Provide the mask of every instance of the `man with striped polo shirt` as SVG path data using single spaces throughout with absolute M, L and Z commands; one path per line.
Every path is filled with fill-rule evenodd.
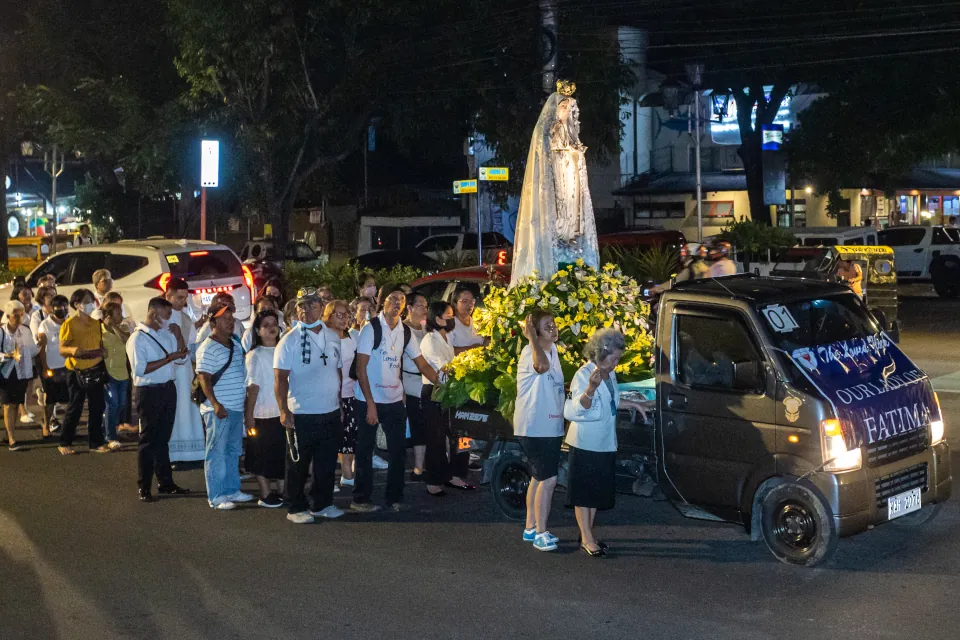
M 196 370 L 205 399 L 201 406 L 201 414 L 206 430 L 204 469 L 209 505 L 216 510 L 233 510 L 238 502 L 248 502 L 254 499 L 252 495 L 240 491 L 239 459 L 242 452 L 244 420 L 245 380 L 246 376 L 244 355 L 238 339 L 233 332 L 235 306 L 231 297 L 218 297 L 211 304 L 208 311 L 211 335 L 202 342 L 197 352 Z

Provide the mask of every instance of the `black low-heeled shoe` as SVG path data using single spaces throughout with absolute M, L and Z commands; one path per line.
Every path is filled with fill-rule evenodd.
M 443 497 L 447 495 L 446 491 L 442 490 L 439 491 L 435 493 L 433 493 L 429 491 L 427 492 L 429 496 L 437 498 L 439 498 Z
M 607 544 L 603 542 L 599 541 L 597 541 L 597 545 L 600 549 L 605 551 L 609 548 Z M 578 536 L 578 543 L 582 545 L 582 536 Z
M 460 485 L 456 485 L 450 482 L 446 482 L 444 486 L 462 491 L 471 491 L 476 490 L 476 486 L 470 484 Z
M 605 550 L 602 547 L 595 551 L 590 550 L 589 548 L 582 544 L 581 543 L 580 548 L 589 556 L 595 558 L 605 558 L 607 555 Z

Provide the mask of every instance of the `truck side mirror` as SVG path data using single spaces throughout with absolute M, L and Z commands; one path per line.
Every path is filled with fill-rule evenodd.
M 761 374 L 765 372 L 764 367 L 759 363 L 755 361 L 743 361 L 733 363 L 733 381 L 735 390 L 756 392 L 765 388 L 764 381 Z

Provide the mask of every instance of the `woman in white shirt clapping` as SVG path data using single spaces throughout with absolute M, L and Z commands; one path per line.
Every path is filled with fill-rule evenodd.
M 588 361 L 576 373 L 571 384 L 570 398 L 565 401 L 564 417 L 571 422 L 565 440 L 569 448 L 566 505 L 574 508 L 581 535 L 581 549 L 592 557 L 605 557 L 607 546 L 596 539 L 593 529 L 597 510 L 612 509 L 615 499 L 615 459 L 617 447 L 616 426 L 618 407 L 635 409 L 645 416 L 645 407 L 639 403 L 619 399 L 616 376 L 614 372 L 626 348 L 624 336 L 615 328 L 597 330 L 586 343 L 584 354 Z
M 421 399 L 427 438 L 425 456 L 426 462 L 427 490 L 430 495 L 440 497 L 445 496 L 444 486 L 460 490 L 474 490 L 475 486 L 468 484 L 465 479 L 469 470 L 469 451 L 458 452 L 458 440 L 451 431 L 447 413 L 432 398 L 434 385 L 424 376 Z M 455 323 L 453 307 L 447 302 L 432 302 L 427 312 L 426 334 L 421 342 L 421 353 L 429 365 L 437 372 L 440 379 L 445 379 L 446 373 L 443 369 L 455 358 L 455 348 L 450 344 L 449 335 Z

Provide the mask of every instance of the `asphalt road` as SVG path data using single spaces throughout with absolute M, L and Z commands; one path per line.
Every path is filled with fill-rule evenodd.
M 498 517 L 485 490 L 438 499 L 428 498 L 421 484 L 406 487 L 413 511 L 397 515 L 355 516 L 308 526 L 289 525 L 282 512 L 251 507 L 224 513 L 209 510 L 203 497 L 169 498 L 148 506 L 135 501 L 134 452 L 60 458 L 52 444 L 14 455 L 0 450 L 0 639 L 210 638 L 632 638 L 801 639 L 834 638 L 960 638 L 960 535 L 960 499 L 946 504 L 937 520 L 916 530 L 889 525 L 841 542 L 833 561 L 821 569 L 797 569 L 776 562 L 761 543 L 752 543 L 737 526 L 684 519 L 669 504 L 620 495 L 616 510 L 599 516 L 603 537 L 616 551 L 609 559 L 596 561 L 576 551 L 576 525 L 558 497 L 552 530 L 563 538 L 562 553 L 539 553 L 520 541 L 521 525 Z M 960 336 L 956 319 L 960 303 L 941 301 L 918 292 L 903 299 L 904 347 L 938 382 L 953 450 L 960 449 L 960 381 Z M 178 483 L 198 490 L 204 487 L 200 471 L 178 472 Z

